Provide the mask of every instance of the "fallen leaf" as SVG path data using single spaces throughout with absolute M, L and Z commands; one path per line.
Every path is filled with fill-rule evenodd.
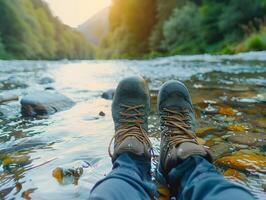
M 227 170 L 222 174 L 227 177 L 231 177 L 236 178 L 240 180 L 245 180 L 245 177 L 244 176 L 240 174 L 241 173 L 234 169 L 229 169 Z
M 53 170 L 52 174 L 55 179 L 60 183 L 64 182 L 63 181 L 63 169 L 58 167 L 57 168 Z
M 231 116 L 235 116 L 236 114 L 236 112 L 232 109 L 234 108 L 228 107 L 220 107 L 218 111 L 220 115 L 221 114 Z
M 234 124 L 236 125 L 231 125 L 227 126 L 227 129 L 231 131 L 243 132 L 248 129 L 246 126 L 242 125 L 238 125 Z

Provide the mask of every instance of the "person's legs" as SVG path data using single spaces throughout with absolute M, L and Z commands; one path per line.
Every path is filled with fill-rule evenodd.
M 160 117 L 161 135 L 161 142 L 160 163 L 158 171 L 158 177 L 164 179 L 164 183 L 168 184 L 171 189 L 171 193 L 178 197 L 181 200 L 209 200 L 213 199 L 218 200 L 230 199 L 253 200 L 254 198 L 249 191 L 242 187 L 234 184 L 226 180 L 216 171 L 215 167 L 211 164 L 212 160 L 211 152 L 205 147 L 199 144 L 195 134 L 195 118 L 191 98 L 187 88 L 183 83 L 176 81 L 169 81 L 161 87 L 158 97 L 158 109 Z
M 182 200 L 231 200 L 251 200 L 255 199 L 248 190 L 241 186 L 228 181 L 222 175 L 218 173 L 214 166 L 201 156 L 191 156 L 182 163 L 176 167 L 171 170 L 168 175 L 169 184 L 171 185 L 171 189 L 173 192 L 177 192 L 177 199 Z
M 89 199 L 92 200 L 113 200 L 136 199 L 147 200 L 153 198 L 156 194 L 156 188 L 151 179 L 151 144 L 147 135 L 148 127 L 148 115 L 150 107 L 150 101 L 149 92 L 144 80 L 138 77 L 130 77 L 121 81 L 118 86 L 115 93 L 112 105 L 112 114 L 115 126 L 114 145 L 114 150 L 112 155 L 109 145 L 109 153 L 112 159 L 113 165 L 113 170 L 102 180 L 97 183 L 92 190 Z
M 150 169 L 151 165 L 150 161 L 134 155 L 125 153 L 118 157 L 114 163 L 112 172 L 106 177 L 95 185 L 91 192 L 90 199 L 105 199 L 111 200 L 124 199 L 130 199 L 134 200 L 138 199 L 143 200 L 147 200 L 156 195 L 156 188 L 154 184 L 151 179 Z

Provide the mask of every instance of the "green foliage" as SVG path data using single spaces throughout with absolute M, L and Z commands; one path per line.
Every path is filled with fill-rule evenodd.
M 163 27 L 166 20 L 167 21 L 171 15 L 173 11 L 177 6 L 178 5 L 183 5 L 185 1 L 183 0 L 178 0 L 180 1 L 174 0 L 157 0 L 156 19 L 157 20 L 156 24 L 153 29 L 153 30 L 149 39 L 149 45 L 150 49 L 155 50 L 164 50 L 164 49 L 161 43 L 164 39 L 163 31 Z
M 243 40 L 243 42 L 238 45 L 236 49 L 236 51 L 255 51 L 265 50 L 266 48 L 266 27 L 263 27 L 260 31 L 252 34 L 250 36 Z
M 164 44 L 165 48 L 171 53 L 195 53 L 200 52 L 200 44 L 202 43 L 201 32 L 201 24 L 200 13 L 198 7 L 194 3 L 190 3 L 180 8 L 175 9 L 173 14 L 164 25 L 163 30 L 164 39 L 165 37 Z
M 106 58 L 117 58 L 124 57 L 128 58 L 135 57 L 151 57 L 165 55 L 201 53 L 231 53 L 248 50 L 265 50 L 265 34 L 266 30 L 264 29 L 257 33 L 260 28 L 261 24 L 265 23 L 266 17 L 266 0 L 155 0 L 113 0 L 112 6 L 109 19 L 110 23 L 110 31 L 107 37 L 102 41 L 101 46 L 97 51 L 98 56 Z
M 17 59 L 60 59 L 67 58 L 71 59 L 76 58 L 78 59 L 83 58 L 90 58 L 92 55 L 92 49 L 91 47 L 82 35 L 76 32 L 68 26 L 64 25 L 56 18 L 52 15 L 46 3 L 41 0 L 0 0 L 0 11 L 1 15 L 0 22 L 0 34 L 2 38 L 2 49 L 4 49 L 6 53 Z M 1 53 L 1 47 L 0 49 L 0 58 L 4 58 L 4 53 Z
M 155 23 L 155 13 L 156 5 L 154 0 L 114 0 L 110 12 L 109 20 L 110 22 L 110 31 L 107 37 L 102 42 L 98 51 L 97 55 L 100 57 L 114 58 L 125 57 L 129 58 L 138 56 L 148 52 L 148 41 L 153 27 Z

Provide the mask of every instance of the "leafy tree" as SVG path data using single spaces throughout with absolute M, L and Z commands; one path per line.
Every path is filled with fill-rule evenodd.
M 76 32 L 71 28 L 63 24 L 55 17 L 51 13 L 47 4 L 40 0 L 0 0 L 0 11 L 1 15 L 0 22 L 0 34 L 2 37 L 2 41 L 5 51 L 9 54 L 18 59 L 57 59 L 68 58 L 72 59 L 77 58 L 91 58 L 92 54 L 92 48 L 81 34 Z
M 200 32 L 201 25 L 200 14 L 198 7 L 193 3 L 189 3 L 181 8 L 175 8 L 173 15 L 169 19 L 164 25 L 163 30 L 164 38 L 165 38 L 164 42 L 165 48 L 169 51 L 177 51 L 174 53 L 187 53 L 191 52 L 196 53 L 200 51 L 200 43 L 202 43 L 202 40 Z

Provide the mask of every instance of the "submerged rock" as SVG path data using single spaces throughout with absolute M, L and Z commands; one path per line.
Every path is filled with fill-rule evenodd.
M 3 90 L 9 90 L 19 88 L 25 88 L 29 86 L 27 84 L 23 83 L 24 82 L 15 76 L 11 76 L 6 79 L 0 80 L 0 89 Z
M 220 144 L 216 144 L 210 147 L 210 149 L 211 149 L 214 160 L 216 160 L 221 157 L 225 155 L 227 155 L 231 153 L 232 151 L 233 146 L 232 148 L 232 146 L 226 143 L 218 143 Z
M 0 104 L 12 101 L 18 101 L 19 97 L 16 95 L 0 95 Z
M 234 154 L 233 155 L 224 157 L 217 160 L 215 162 L 217 165 L 224 166 L 232 168 L 239 170 L 254 170 L 262 172 L 266 172 L 266 157 L 262 155 L 256 154 L 251 152 L 247 152 L 242 150 L 243 151 L 239 151 Z
M 46 91 L 43 91 L 39 92 L 35 92 L 28 95 L 22 98 L 21 103 L 21 114 L 24 116 L 29 116 L 31 117 L 41 115 L 48 115 L 53 114 L 57 112 L 66 110 L 72 107 L 75 103 L 69 98 L 59 93 L 54 93 Z
M 43 85 L 52 83 L 55 81 L 50 77 L 44 77 L 39 80 L 39 84 Z
M 228 141 L 235 143 L 247 145 L 251 146 L 263 146 L 266 142 L 266 135 L 262 133 L 257 133 L 248 132 L 244 133 L 236 133 L 227 138 Z
M 110 89 L 104 92 L 103 93 L 101 96 L 103 98 L 109 100 L 113 99 L 115 93 L 115 89 Z

